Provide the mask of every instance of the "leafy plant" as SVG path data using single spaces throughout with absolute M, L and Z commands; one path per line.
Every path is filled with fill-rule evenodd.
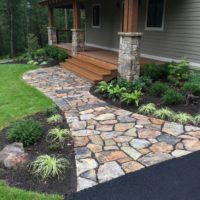
M 49 117 L 53 115 L 59 114 L 58 113 L 58 109 L 55 107 L 51 107 L 47 109 L 46 112 Z
M 169 86 L 167 84 L 159 82 L 158 80 L 157 82 L 153 83 L 149 90 L 151 95 L 161 97 L 169 88 Z
M 145 114 L 149 115 L 154 113 L 156 111 L 156 107 L 154 103 L 148 103 L 150 104 L 143 105 L 138 109 L 139 113 Z
M 37 50 L 39 46 L 38 41 L 38 40 L 37 36 L 31 33 L 30 32 L 27 36 L 27 46 L 28 46 L 27 50 L 30 55 L 35 51 Z
M 152 80 L 158 80 L 160 77 L 162 73 L 162 68 L 158 65 L 154 63 L 149 63 L 151 64 L 145 64 L 144 67 L 144 76 L 150 77 Z
M 96 87 L 95 93 L 107 93 L 110 86 L 106 81 L 101 81 Z
M 108 89 L 108 94 L 109 98 L 110 98 L 114 101 L 115 101 L 121 97 L 122 93 L 126 92 L 126 88 L 125 87 L 121 87 L 118 85 L 115 86 L 111 85 L 110 86 Z
M 184 113 L 179 113 L 175 115 L 174 120 L 182 124 L 188 124 L 192 122 L 193 122 L 194 119 L 193 118 L 190 114 Z
M 15 142 L 20 142 L 24 144 L 26 146 L 34 144 L 40 140 L 42 136 L 42 126 L 40 122 L 29 119 L 25 120 L 23 120 L 15 123 L 8 131 L 7 136 L 8 140 Z
M 68 160 L 64 158 L 60 158 L 53 156 L 46 155 L 42 155 L 38 157 L 37 158 L 31 165 L 33 174 L 34 174 L 40 177 L 44 180 L 51 178 L 59 177 L 64 174 L 65 170 L 69 165 L 69 161 Z
M 49 46 L 45 48 L 45 51 L 48 57 L 50 57 L 61 62 L 68 58 L 68 56 L 65 51 L 58 48 L 51 46 Z
M 63 121 L 63 119 L 61 115 L 60 114 L 56 114 L 52 116 L 47 119 L 47 121 L 49 124 L 53 124 L 62 123 Z
M 181 82 L 188 80 L 190 72 L 189 71 L 189 63 L 186 59 L 182 59 L 184 60 L 180 60 L 182 61 L 178 63 L 174 63 L 174 62 L 169 65 L 169 73 L 168 80 L 173 83 L 180 86 Z
M 153 115 L 156 117 L 160 118 L 161 119 L 172 119 L 174 115 L 174 112 L 172 111 L 168 108 L 162 108 L 160 109 L 155 111 Z
M 61 144 L 62 148 L 63 147 L 65 140 L 71 138 L 71 133 L 69 129 L 65 129 L 53 128 L 55 129 L 51 129 L 48 134 L 47 136 L 48 140 L 52 143 L 57 143 Z
M 143 95 L 144 94 L 140 91 L 135 90 L 134 92 L 130 93 L 123 93 L 121 97 L 121 101 L 126 103 L 129 104 L 131 103 L 136 105 L 137 107 L 139 104 L 140 100 Z
M 168 89 L 163 96 L 162 99 L 163 102 L 168 105 L 180 104 L 184 102 L 185 98 L 182 94 L 178 92 L 174 89 Z
M 196 125 L 200 124 L 200 114 L 196 115 L 194 118 L 194 122 Z

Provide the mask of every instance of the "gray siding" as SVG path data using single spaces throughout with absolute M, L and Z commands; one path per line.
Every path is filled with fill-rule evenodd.
M 140 14 L 139 19 L 139 30 L 144 33 L 142 41 L 142 53 L 157 56 L 175 59 L 179 59 L 184 56 L 188 58 L 193 62 L 200 63 L 200 0 L 166 0 L 166 8 L 164 26 L 164 31 L 145 31 L 146 9 L 146 0 L 142 0 L 140 6 L 139 10 Z
M 122 8 L 121 8 L 117 6 L 117 2 L 119 2 L 119 0 L 90 0 L 85 3 L 86 10 L 86 41 L 87 43 L 91 43 L 97 45 L 104 46 L 110 48 L 114 48 L 118 49 L 119 47 L 119 38 L 118 34 L 121 30 L 121 14 Z M 93 28 L 92 25 L 92 4 L 94 4 L 97 3 L 101 5 L 101 27 L 99 28 Z

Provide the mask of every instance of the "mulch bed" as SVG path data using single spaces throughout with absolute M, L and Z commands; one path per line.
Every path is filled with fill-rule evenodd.
M 76 191 L 77 182 L 76 175 L 76 171 L 75 158 L 73 142 L 72 140 L 66 141 L 64 149 L 60 150 L 59 152 L 53 151 L 48 150 L 48 144 L 46 141 L 46 136 L 48 132 L 52 127 L 47 122 L 47 117 L 48 119 L 47 113 L 39 113 L 35 115 L 28 118 L 31 118 L 40 121 L 43 125 L 43 131 L 44 135 L 40 142 L 32 146 L 25 147 L 25 152 L 29 154 L 30 162 L 35 160 L 37 156 L 45 154 L 52 155 L 58 155 L 68 159 L 70 163 L 70 168 L 68 168 L 63 176 L 59 180 L 55 178 L 45 182 L 40 180 L 37 177 L 30 173 L 30 169 L 26 166 L 22 167 L 18 167 L 17 169 L 6 169 L 0 165 L 0 179 L 6 181 L 10 186 L 14 186 L 20 188 L 32 191 L 50 193 L 55 194 L 59 194 L 69 196 Z M 0 131 L 0 149 L 2 149 L 9 143 L 6 138 L 6 133 L 8 128 Z M 64 121 L 63 123 L 59 124 L 61 128 L 68 128 L 68 124 Z M 62 115 L 64 120 L 64 115 L 60 112 Z
M 154 103 L 158 108 L 163 107 L 167 107 L 171 109 L 176 112 L 182 112 L 190 114 L 194 116 L 195 115 L 200 113 L 200 100 L 197 100 L 196 104 L 187 105 L 183 104 L 175 105 L 166 105 L 162 104 L 161 99 L 162 98 L 150 96 L 149 94 L 145 93 L 143 97 L 142 98 L 141 105 L 143 104 Z M 106 96 L 98 93 L 95 93 L 96 87 L 94 86 L 90 89 L 90 93 L 95 96 L 114 106 L 133 112 L 137 112 L 138 107 L 131 105 L 127 105 L 124 103 L 119 102 L 121 101 L 113 101 Z

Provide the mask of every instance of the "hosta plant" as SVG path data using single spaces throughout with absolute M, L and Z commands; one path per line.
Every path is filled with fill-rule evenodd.
M 34 174 L 39 177 L 43 179 L 41 180 L 45 180 L 51 178 L 58 178 L 62 175 L 63 175 L 66 169 L 69 165 L 70 164 L 68 160 L 64 158 L 59 158 L 55 156 L 44 155 L 40 155 L 42 156 L 37 157 L 35 161 L 31 164 L 31 166 L 33 174 Z
M 157 109 L 154 113 L 154 116 L 159 118 L 162 119 L 172 119 L 174 115 L 174 112 L 168 108 L 162 108 L 158 110 Z
M 121 97 L 121 101 L 126 103 L 127 104 L 136 104 L 134 105 L 139 106 L 139 101 L 140 103 L 141 98 L 143 95 L 144 94 L 140 91 L 135 90 L 134 92 L 130 93 L 123 93 Z
M 190 114 L 184 113 L 179 113 L 175 115 L 174 119 L 175 121 L 180 123 L 183 124 L 187 124 L 192 123 L 194 119 L 193 118 Z
M 194 122 L 196 125 L 200 124 L 200 114 L 196 115 L 194 118 Z
M 57 114 L 56 114 L 52 116 L 47 119 L 47 121 L 49 124 L 53 124 L 62 123 L 63 119 L 61 115 Z
M 138 109 L 139 113 L 145 114 L 149 115 L 154 113 L 156 111 L 156 107 L 154 103 L 148 103 L 150 104 L 143 105 Z
M 111 87 L 108 88 L 109 98 L 110 98 L 114 101 L 115 101 L 121 97 L 122 93 L 126 92 L 126 88 L 125 87 L 121 87 L 118 85 Z
M 62 147 L 64 144 L 65 140 L 71 138 L 71 133 L 69 129 L 65 129 L 53 128 L 55 129 L 51 129 L 48 134 L 47 136 L 47 140 L 51 142 L 52 143 L 59 143 Z

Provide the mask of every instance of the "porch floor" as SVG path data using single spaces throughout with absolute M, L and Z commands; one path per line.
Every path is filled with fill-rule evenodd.
M 113 64 L 117 66 L 118 64 L 118 52 L 111 51 L 98 48 L 87 46 L 86 47 L 84 52 L 79 52 L 80 55 L 83 55 L 96 59 L 109 63 Z M 72 45 L 71 43 L 60 43 L 56 45 L 54 46 L 56 46 L 67 51 L 69 54 L 70 55 L 71 55 Z M 144 64 L 151 63 L 155 63 L 159 64 L 163 63 L 163 62 L 156 60 L 145 58 L 141 57 L 140 60 L 140 65 L 143 66 Z

